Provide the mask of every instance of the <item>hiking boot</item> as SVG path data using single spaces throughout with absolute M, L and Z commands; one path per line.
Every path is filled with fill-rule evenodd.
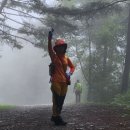
M 56 116 L 52 116 L 51 118 L 51 122 L 52 120 L 54 123 Z
M 59 116 L 59 121 L 61 126 L 62 125 L 64 126 L 68 123 L 64 121 L 61 116 Z
M 60 116 L 52 116 L 51 118 L 52 119 L 50 120 L 54 122 L 56 126 L 64 126 L 68 123 L 64 121 L 63 120 Z

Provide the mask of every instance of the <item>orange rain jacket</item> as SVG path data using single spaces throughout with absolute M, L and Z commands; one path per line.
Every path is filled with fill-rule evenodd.
M 54 50 L 53 50 L 51 46 L 48 46 L 48 49 L 50 57 L 52 61 L 55 65 L 55 73 L 52 75 L 51 80 L 52 84 L 54 82 L 60 83 L 61 82 L 65 82 L 66 84 L 67 81 L 65 73 L 67 71 L 67 67 L 69 67 L 71 73 L 73 73 L 75 69 L 75 68 L 70 59 L 65 55 L 57 55 Z

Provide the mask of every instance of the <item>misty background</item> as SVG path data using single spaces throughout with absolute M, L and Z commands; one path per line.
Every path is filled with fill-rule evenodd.
M 52 97 L 50 87 L 51 84 L 49 82 L 50 79 L 48 71 L 48 66 L 50 63 L 50 57 L 48 56 L 44 57 L 44 51 L 41 49 L 37 48 L 30 44 L 24 44 L 24 48 L 20 50 L 16 49 L 17 48 L 12 48 L 5 44 L 1 46 L 0 47 L 0 54 L 2 54 L 2 56 L 0 59 L 0 90 L 1 88 L 0 95 L 0 102 L 3 104 L 24 105 L 37 105 L 42 104 L 47 105 L 52 103 Z M 78 75 L 79 79 L 82 77 L 79 69 L 76 73 L 78 73 L 76 77 L 76 74 L 72 77 L 72 85 L 68 87 L 68 91 L 65 102 L 70 104 L 75 102 L 75 96 L 73 92 L 73 87 L 76 81 Z
M 128 99 L 125 104 L 129 104 L 130 86 L 130 78 L 129 74 L 130 68 L 130 37 L 129 39 L 130 31 L 130 10 L 129 12 L 130 5 L 129 0 L 87 0 L 77 1 L 79 0 L 21 0 L 18 1 L 14 0 L 0 0 L 0 73 L 0 103 L 3 104 L 29 105 L 40 104 L 51 104 L 51 93 L 49 81 L 48 65 L 50 64 L 50 58 L 48 57 L 47 46 L 47 38 L 48 32 L 52 26 L 55 30 L 53 40 L 53 45 L 55 40 L 55 39 L 60 37 L 65 39 L 68 44 L 67 54 L 73 62 L 76 67 L 76 70 L 72 77 L 72 84 L 68 88 L 67 98 L 65 102 L 70 104 L 75 103 L 75 96 L 73 92 L 74 83 L 78 78 L 83 85 L 83 91 L 81 99 L 81 103 L 111 103 L 120 104 L 124 103 L 124 99 Z
M 15 49 L 10 48 L 7 44 L 1 47 L 2 58 L 0 60 L 0 84 L 1 88 L 0 95 L 0 102 L 10 104 L 50 104 L 51 102 L 51 94 L 49 88 L 49 78 L 48 71 L 49 57 L 45 57 L 45 58 L 42 57 L 44 53 L 42 49 L 38 49 L 33 46 L 28 44 L 21 50 Z
M 22 45 L 22 49 L 15 48 L 13 44 L 9 44 L 5 41 L 2 41 L 0 45 L 0 57 L 1 55 L 0 62 L 0 103 L 3 104 L 24 105 L 35 105 L 42 104 L 47 105 L 52 103 L 52 94 L 50 89 L 50 85 L 52 85 L 48 82 L 50 81 L 49 70 L 48 65 L 51 63 L 50 58 L 47 53 L 47 52 L 42 49 L 38 48 L 31 44 L 27 41 L 25 41 L 22 39 L 17 39 L 22 43 L 20 46 Z M 11 20 L 10 19 L 10 18 L 15 20 L 21 23 L 24 21 L 26 21 L 34 24 L 38 27 L 41 23 L 35 19 L 24 17 L 20 17 L 18 12 L 7 8 L 3 10 L 6 12 L 9 19 L 6 19 L 6 23 L 10 25 L 12 28 L 16 28 L 17 29 L 21 27 L 21 25 Z M 68 88 L 68 92 L 66 98 L 65 103 L 75 103 L 75 95 L 73 91 L 74 83 L 75 83 L 77 79 L 81 79 L 81 83 L 83 81 L 82 75 L 79 68 L 72 77 L 72 83 Z M 55 6 L 59 3 L 53 0 L 48 0 L 50 1 L 46 1 L 46 4 L 50 7 Z M 30 37 L 24 36 L 27 39 L 31 41 L 31 40 L 35 43 L 36 41 Z M 31 13 L 32 16 L 37 17 L 36 13 Z M 15 32 L 12 33 L 18 35 L 16 36 L 20 36 L 22 35 Z M 11 15 L 9 14 L 18 14 L 16 15 Z M 84 94 L 86 95 L 85 92 L 84 90 Z M 49 31 L 50 27 L 48 30 Z
M 23 49 L 19 50 L 14 48 L 9 47 L 9 46 L 5 44 L 1 46 L 0 53 L 2 54 L 2 58 L 0 60 L 0 90 L 1 88 L 0 95 L 0 102 L 4 104 L 26 105 L 47 104 L 51 104 L 51 95 L 49 79 L 50 78 L 48 72 L 48 66 L 50 62 L 50 58 L 48 56 L 43 58 L 44 54 L 43 49 L 39 49 L 30 44 L 26 44 Z M 72 103 L 74 102 L 74 98 L 73 87 L 74 82 L 72 82 L 72 86 L 69 86 L 66 102 L 67 103 Z

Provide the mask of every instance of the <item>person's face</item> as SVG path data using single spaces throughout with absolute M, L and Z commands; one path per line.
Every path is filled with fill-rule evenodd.
M 55 50 L 57 54 L 65 54 L 66 52 L 66 48 L 63 46 L 59 46 L 55 48 Z

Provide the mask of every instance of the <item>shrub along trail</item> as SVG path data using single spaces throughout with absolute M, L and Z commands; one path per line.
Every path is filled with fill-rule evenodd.
M 106 106 L 86 105 L 73 105 L 69 106 L 64 106 L 64 108 L 62 114 L 63 118 L 69 123 L 65 126 L 54 126 L 54 124 L 50 121 L 51 111 L 51 106 L 25 106 L 12 108 L 6 109 L 1 109 L 0 112 L 0 130 L 130 130 L 130 109 L 122 108 L 124 107 Z

